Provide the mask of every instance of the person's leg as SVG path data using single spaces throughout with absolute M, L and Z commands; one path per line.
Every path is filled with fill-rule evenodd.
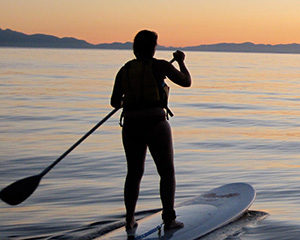
M 174 228 L 183 227 L 182 223 L 175 221 L 176 215 L 174 209 L 175 188 L 176 187 L 173 154 L 173 147 L 171 129 L 169 123 L 166 121 L 161 121 L 155 125 L 151 131 L 149 139 L 149 149 L 154 160 L 160 177 L 160 194 L 163 207 L 163 212 L 162 217 L 165 223 L 166 227 Z
M 146 153 L 147 146 L 146 145 L 141 138 L 134 127 L 128 126 L 124 126 L 122 132 L 123 140 L 123 144 L 126 156 L 127 162 L 127 174 L 125 182 L 124 191 L 124 198 L 126 210 L 126 227 L 129 229 L 134 227 L 135 223 L 134 214 L 137 201 L 139 193 L 140 182 L 142 178 L 144 170 L 144 165 Z

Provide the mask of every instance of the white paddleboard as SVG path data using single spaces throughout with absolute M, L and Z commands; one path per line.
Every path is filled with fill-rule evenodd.
M 197 239 L 237 219 L 250 207 L 254 200 L 256 195 L 255 191 L 251 185 L 244 183 L 231 183 L 212 190 L 180 204 L 176 208 L 177 220 L 178 220 L 184 223 L 184 228 L 164 231 L 161 218 L 161 212 L 146 217 L 138 221 L 138 226 L 135 232 L 135 238 L 129 238 L 131 239 L 156 240 L 161 239 L 182 240 Z M 108 239 L 113 240 L 118 240 L 127 239 L 128 236 L 123 226 L 96 239 L 99 240 Z

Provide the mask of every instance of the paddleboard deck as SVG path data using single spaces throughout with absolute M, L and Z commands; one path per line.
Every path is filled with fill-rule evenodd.
M 184 222 L 184 228 L 164 231 L 161 218 L 161 212 L 146 217 L 138 221 L 138 226 L 133 236 L 128 237 L 124 227 L 117 229 L 102 236 L 96 239 L 99 240 L 108 239 L 112 240 L 129 239 L 135 239 L 154 240 L 163 239 L 182 240 L 197 239 L 235 220 L 245 213 L 254 201 L 256 194 L 252 186 L 246 183 L 232 183 L 211 190 L 192 199 L 179 204 L 176 208 L 177 220 Z

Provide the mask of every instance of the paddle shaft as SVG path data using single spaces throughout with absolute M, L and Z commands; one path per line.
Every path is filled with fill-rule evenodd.
M 98 128 L 114 114 L 118 111 L 118 108 L 114 109 L 98 123 L 88 132 L 83 136 L 66 151 L 50 165 L 46 168 L 39 174 L 19 180 L 11 184 L 0 191 L 0 199 L 7 203 L 11 205 L 18 205 L 29 197 L 35 190 L 38 186 L 40 182 L 42 177 L 45 175 L 64 158 L 82 142 Z M 174 60 L 173 58 L 170 62 L 172 63 Z
M 98 123 L 88 132 L 83 136 L 66 151 L 50 165 L 40 173 L 41 178 L 42 177 L 45 175 L 56 165 L 64 158 L 81 143 L 98 128 L 106 121 L 115 113 L 120 109 L 116 108 L 115 108 L 106 116 Z

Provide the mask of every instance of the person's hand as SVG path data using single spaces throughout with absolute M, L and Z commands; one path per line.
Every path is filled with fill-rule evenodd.
M 183 62 L 185 58 L 185 55 L 182 51 L 178 50 L 177 51 L 173 53 L 173 57 L 175 61 L 179 62 Z

